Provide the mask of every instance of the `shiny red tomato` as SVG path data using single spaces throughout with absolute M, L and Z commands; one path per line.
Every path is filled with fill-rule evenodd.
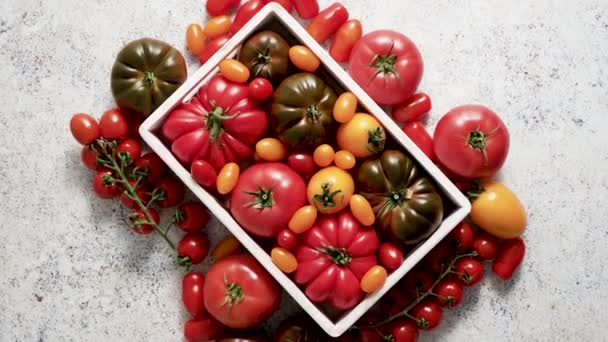
M 135 190 L 136 194 L 140 198 L 144 205 L 147 205 L 150 199 L 150 195 L 148 187 L 144 184 L 140 184 Z M 132 209 L 139 209 L 139 205 L 131 198 L 125 194 L 126 189 L 120 194 L 120 199 L 127 208 Z M 136 182 L 130 179 L 129 183 L 133 188 L 136 184 Z
M 183 236 L 178 245 L 178 251 L 177 249 L 179 263 L 183 266 L 195 265 L 201 263 L 205 259 L 209 252 L 210 247 L 208 238 L 206 234 L 199 232 L 191 232 Z
M 155 231 L 155 228 L 150 224 L 145 213 L 141 209 L 137 209 L 129 215 L 128 222 L 130 228 L 136 233 L 144 235 L 149 234 Z M 157 211 L 153 208 L 149 208 L 148 210 L 152 218 L 156 224 L 160 224 L 160 217 Z
M 145 154 L 135 161 L 135 166 L 139 172 L 143 173 L 145 181 L 149 184 L 153 184 L 155 183 L 167 174 L 168 170 L 167 166 L 158 155 L 152 152 L 150 152 Z
M 402 291 L 406 292 L 410 298 L 411 297 L 416 298 L 425 293 L 430 289 L 435 281 L 435 278 L 430 272 L 421 270 L 420 268 L 416 268 L 405 275 L 402 281 Z
M 230 30 L 231 34 L 235 34 L 237 32 L 256 14 L 264 7 L 265 3 L 261 0 L 249 0 L 241 5 L 238 10 L 232 23 Z
M 277 244 L 281 247 L 290 250 L 294 249 L 297 245 L 297 238 L 294 232 L 293 232 L 289 229 L 283 229 L 278 233 L 277 238 Z
M 481 233 L 474 239 L 473 244 L 473 250 L 478 254 L 477 259 L 486 261 L 489 260 L 494 260 L 499 252 L 500 246 L 500 240 L 496 237 L 490 234 L 486 233 Z
M 264 101 L 268 99 L 272 96 L 274 92 L 273 87 L 269 80 L 260 77 L 253 80 L 249 83 L 249 96 L 253 98 L 258 101 Z
M 216 185 L 216 181 L 218 176 L 218 173 L 211 164 L 206 161 L 202 160 L 197 160 L 192 163 L 191 168 L 191 173 L 194 180 L 199 184 L 204 187 L 212 187 Z
M 206 0 L 206 10 L 210 17 L 214 17 L 226 14 L 232 9 L 236 7 L 240 2 L 240 0 Z
M 163 178 L 156 184 L 155 191 L 163 193 L 162 197 L 156 202 L 159 207 L 164 208 L 168 208 L 177 206 L 184 199 L 185 191 L 184 185 L 176 178 L 169 176 Z
M 420 121 L 414 121 L 404 126 L 403 130 L 406 134 L 431 160 L 435 159 L 433 148 L 433 139 L 427 131 L 424 126 Z
M 206 310 L 204 306 L 204 298 L 203 294 L 204 280 L 203 274 L 199 272 L 190 272 L 183 276 L 182 285 L 182 299 L 184 306 L 190 315 L 192 317 L 196 319 L 202 318 L 206 316 Z
M 457 276 L 458 274 L 458 279 L 463 285 L 468 286 L 472 286 L 478 283 L 482 280 L 484 274 L 484 270 L 483 265 L 479 261 L 472 258 L 462 258 L 457 261 L 454 265 L 454 271 Z
M 107 111 L 103 114 L 99 122 L 99 127 L 101 136 L 106 139 L 111 140 L 118 139 L 122 139 L 126 137 L 128 133 L 128 123 L 122 113 L 120 109 L 115 108 Z
M 319 7 L 318 0 L 293 0 L 293 3 L 298 14 L 302 19 L 310 19 L 316 16 L 319 12 Z
M 454 256 L 454 249 L 450 242 L 451 241 L 444 240 L 434 247 L 424 259 L 425 265 L 429 266 L 432 271 L 438 274 L 446 270 L 452 260 Z
M 379 30 L 364 35 L 353 48 L 349 62 L 348 71 L 355 81 L 378 103 L 382 105 L 395 105 L 403 102 L 414 94 L 422 77 L 423 71 L 423 62 L 420 53 L 414 43 L 406 36 L 395 31 L 387 30 Z
M 343 25 L 348 20 L 349 16 L 348 10 L 340 2 L 336 2 L 319 12 L 309 24 L 307 28 L 308 33 L 319 43 L 323 43 Z
M 379 254 L 380 263 L 388 269 L 391 270 L 397 269 L 404 261 L 404 257 L 403 252 L 401 247 L 395 243 L 391 242 L 386 242 L 380 245 L 378 256 Z
M 524 259 L 526 247 L 524 241 L 520 238 L 516 238 L 514 239 L 506 240 L 503 244 L 496 259 L 493 264 L 492 269 L 494 273 L 504 280 L 510 279 L 514 273 L 519 267 Z
M 184 332 L 184 336 L 188 342 L 206 342 L 215 340 L 222 337 L 224 334 L 225 327 L 220 323 L 216 320 L 212 318 L 204 318 L 202 319 L 193 319 L 189 320 L 185 323 Z
M 93 143 L 100 135 L 100 130 L 98 122 L 93 117 L 88 114 L 82 113 L 78 113 L 73 116 L 70 121 L 70 129 L 73 136 L 80 144 L 87 145 Z
M 116 154 L 120 153 L 121 152 L 128 153 L 132 161 L 135 161 L 139 159 L 141 155 L 141 151 L 142 149 L 140 143 L 133 139 L 125 139 L 119 143 L 116 150 Z
M 463 221 L 458 225 L 450 232 L 448 236 L 448 240 L 452 241 L 453 245 L 455 246 L 457 251 L 462 252 L 469 252 L 473 244 L 474 238 L 474 233 L 473 229 L 469 223 Z
M 230 207 L 231 213 L 238 223 L 247 231 L 257 236 L 266 237 L 276 236 L 280 230 L 286 227 L 293 214 L 307 203 L 306 190 L 306 185 L 302 177 L 286 165 L 281 163 L 261 163 L 246 169 L 240 176 L 230 199 Z
M 454 108 L 441 118 L 435 130 L 434 143 L 434 151 L 441 164 L 454 173 L 465 178 L 486 178 L 495 175 L 505 162 L 509 150 L 510 140 L 507 128 L 498 115 L 485 106 L 477 105 L 465 105 Z
M 392 116 L 394 120 L 400 122 L 407 123 L 419 120 L 426 114 L 431 110 L 432 106 L 431 99 L 427 94 L 423 93 L 418 93 L 413 95 L 404 102 L 392 108 Z
M 317 165 L 316 165 L 312 156 L 308 154 L 302 153 L 293 153 L 288 158 L 288 165 L 302 176 L 310 175 L 317 170 Z
M 455 307 L 459 305 L 462 300 L 464 295 L 464 291 L 460 283 L 456 280 L 448 278 L 445 278 L 438 283 L 434 290 L 434 292 L 441 306 Z
M 98 197 L 105 199 L 108 199 L 118 195 L 119 191 L 118 185 L 112 181 L 113 175 L 111 171 L 107 170 L 103 170 L 101 171 L 97 171 L 93 178 L 93 186 L 94 190 Z
M 349 60 L 353 48 L 362 35 L 362 26 L 360 21 L 356 19 L 351 19 L 345 23 L 339 28 L 331 45 L 329 52 L 332 58 L 341 63 L 345 63 Z
M 202 53 L 198 56 L 200 64 L 204 64 L 210 58 L 222 47 L 226 44 L 231 37 L 230 33 L 219 37 L 215 38 L 208 43 Z
M 224 258 L 213 265 L 208 271 L 204 288 L 204 302 L 209 314 L 230 328 L 235 329 L 247 329 L 256 327 L 263 322 L 278 309 L 281 301 L 281 290 L 278 284 L 274 279 L 252 256 L 243 254 Z
M 175 219 L 176 225 L 186 232 L 197 232 L 203 230 L 206 226 L 209 220 L 209 215 L 206 208 L 202 203 L 194 201 L 188 201 L 180 204 L 177 208 L 175 215 Z
M 390 341 L 397 342 L 417 342 L 419 334 L 417 324 L 409 318 L 405 317 L 399 317 L 394 321 L 390 323 L 390 328 L 389 332 L 393 339 Z
M 99 171 L 104 169 L 105 168 L 101 164 L 97 164 L 97 158 L 99 155 L 96 150 L 92 149 L 87 145 L 85 145 L 82 150 L 81 153 L 81 160 L 82 162 L 88 169 L 95 170 Z
M 277 3 L 287 10 L 287 12 L 291 12 L 293 8 L 293 5 L 292 0 L 264 0 L 264 3 L 267 4 L 273 2 Z
M 127 136 L 139 141 L 141 138 L 139 131 L 141 124 L 145 121 L 146 117 L 141 113 L 128 109 L 121 109 L 121 112 L 127 121 L 128 125 L 128 131 Z
M 436 300 L 432 299 L 425 299 L 413 308 L 410 314 L 414 317 L 419 328 L 423 330 L 431 330 L 435 328 L 439 325 L 441 321 L 442 311 L 441 307 Z

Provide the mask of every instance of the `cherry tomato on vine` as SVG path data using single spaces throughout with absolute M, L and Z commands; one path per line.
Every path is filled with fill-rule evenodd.
M 323 43 L 343 25 L 349 19 L 349 14 L 346 8 L 341 3 L 337 2 L 331 5 L 319 13 L 309 24 L 306 31 L 319 43 Z
M 271 258 L 274 264 L 283 272 L 288 274 L 293 272 L 298 268 L 298 263 L 296 257 L 290 252 L 286 248 L 276 247 L 271 250 Z
M 417 342 L 419 334 L 418 328 L 415 322 L 410 319 L 406 317 L 399 317 L 394 321 L 390 323 L 389 331 L 393 338 L 391 341 L 396 342 Z
M 317 167 L 312 156 L 302 153 L 294 153 L 289 156 L 288 161 L 288 165 L 302 176 L 311 174 L 316 171 Z
M 264 138 L 256 143 L 255 149 L 258 155 L 262 160 L 272 162 L 276 162 L 285 159 L 287 153 L 287 149 L 281 141 L 275 138 Z
M 356 19 L 351 19 L 342 25 L 338 30 L 330 47 L 329 53 L 335 60 L 341 63 L 348 62 L 353 48 L 362 35 L 362 26 L 360 21 Z
M 259 77 L 252 80 L 249 84 L 249 96 L 253 98 L 258 101 L 263 101 L 268 99 L 272 96 L 274 92 L 273 87 L 270 81 L 264 78 Z
M 214 168 L 209 162 L 202 160 L 197 160 L 192 163 L 191 168 L 191 173 L 194 180 L 199 184 L 204 187 L 211 187 L 215 185 L 217 180 L 217 172 Z
M 219 15 L 221 16 L 216 16 L 210 19 L 205 25 L 204 31 L 206 35 L 209 39 L 214 39 L 229 33 L 232 22 L 231 17 L 226 15 Z
M 297 245 L 297 238 L 293 231 L 292 231 L 288 229 L 284 229 L 278 233 L 277 238 L 277 244 L 281 247 L 285 249 L 290 250 L 294 249 Z
M 484 261 L 491 260 L 495 259 L 499 251 L 500 247 L 500 243 L 499 239 L 494 236 L 487 233 L 483 233 L 474 238 L 473 245 L 473 250 L 478 254 L 477 258 Z
M 377 265 L 372 267 L 365 273 L 360 282 L 361 289 L 366 293 L 370 293 L 374 292 L 382 287 L 386 281 L 388 275 L 386 269 L 379 265 Z
M 219 322 L 212 318 L 203 318 L 201 319 L 192 319 L 186 322 L 184 328 L 184 336 L 188 342 L 195 342 L 212 341 L 222 337 L 223 336 L 225 327 Z
M 431 288 L 435 280 L 430 272 L 421 271 L 420 269 L 415 269 L 406 274 L 406 275 L 402 281 L 402 285 L 403 291 L 407 293 L 410 297 L 416 298 L 425 293 Z
M 393 107 L 391 115 L 395 121 L 406 123 L 413 122 L 418 120 L 430 111 L 432 107 L 431 99 L 427 94 L 423 93 L 418 93 L 413 95 L 404 102 L 394 107 Z
M 225 164 L 218 174 L 216 184 L 218 192 L 223 195 L 230 193 L 236 185 L 239 177 L 240 171 L 238 164 L 233 162 Z
M 313 157 L 314 162 L 320 167 L 325 167 L 331 165 L 334 159 L 335 152 L 331 145 L 327 144 L 320 145 L 314 150 Z
M 445 271 L 451 262 L 454 256 L 454 249 L 450 242 L 446 240 L 442 241 L 431 250 L 424 259 L 426 265 L 430 267 L 433 272 L 438 273 Z
M 434 290 L 434 292 L 441 306 L 446 307 L 454 307 L 458 306 L 461 302 L 463 298 L 464 294 L 464 290 L 459 282 L 453 279 L 445 278 L 438 283 Z
M 292 0 L 264 0 L 264 2 L 265 4 L 273 2 L 276 2 L 287 10 L 287 12 L 291 12 L 293 8 L 293 5 Z
M 136 233 L 144 235 L 154 232 L 155 228 L 150 224 L 146 222 L 149 222 L 145 214 L 141 209 L 137 209 L 129 215 L 128 222 L 130 228 Z M 148 210 L 152 218 L 156 224 L 160 224 L 160 217 L 157 211 L 153 208 L 149 208 Z
M 385 267 L 390 270 L 394 270 L 398 268 L 403 263 L 404 259 L 402 248 L 394 242 L 386 242 L 381 244 L 378 252 L 379 256 L 380 263 Z
M 414 121 L 404 126 L 403 130 L 406 134 L 431 160 L 435 160 L 435 157 L 433 149 L 433 139 L 420 121 Z
M 116 150 L 116 152 L 117 156 L 119 152 L 122 152 L 129 153 L 130 156 L 132 161 L 135 161 L 139 159 L 141 155 L 141 151 L 142 149 L 140 143 L 133 139 L 125 139 L 118 144 Z
M 206 310 L 204 306 L 204 298 L 203 294 L 204 280 L 203 274 L 199 272 L 189 272 L 182 278 L 182 299 L 184 306 L 192 318 L 203 318 L 206 314 Z
M 103 165 L 97 164 L 97 158 L 99 155 L 96 150 L 92 149 L 87 145 L 85 145 L 82 150 L 81 153 L 81 160 L 82 162 L 88 169 L 95 170 L 99 171 L 104 169 Z
M 344 170 L 348 170 L 353 168 L 356 164 L 356 159 L 354 155 L 349 151 L 345 150 L 341 150 L 337 152 L 336 153 L 334 159 L 334 163 L 340 168 Z
M 209 241 L 206 234 L 199 232 L 190 232 L 183 236 L 178 245 L 178 257 L 180 265 L 185 266 L 201 263 L 209 253 Z
M 318 69 L 320 65 L 320 61 L 318 57 L 308 48 L 304 46 L 300 45 L 294 45 L 289 50 L 289 57 L 291 61 L 295 66 L 301 70 L 313 73 Z
M 134 190 L 142 202 L 144 206 L 147 205 L 150 199 L 149 189 L 145 185 L 141 184 Z M 125 194 L 126 188 L 120 195 L 120 199 L 124 205 L 126 207 L 130 209 L 139 209 L 139 206 L 136 201 L 135 201 L 127 195 Z M 136 181 L 130 179 L 129 183 L 133 188 L 136 184 Z
M 186 42 L 187 48 L 193 55 L 197 56 L 203 52 L 206 46 L 206 36 L 202 27 L 199 24 L 193 23 L 187 27 L 186 34 Z
M 306 231 L 312 227 L 316 220 L 317 216 L 317 209 L 312 205 L 307 205 L 297 210 L 293 215 L 290 220 L 288 224 L 289 229 L 296 234 L 300 234 Z
M 222 47 L 224 46 L 231 36 L 228 34 L 226 34 L 211 40 L 206 46 L 202 53 L 198 54 L 199 62 L 200 64 L 204 64 L 210 58 Z
M 471 248 L 473 244 L 474 238 L 474 233 L 473 229 L 469 223 L 463 221 L 453 230 L 449 233 L 448 238 L 453 242 L 455 247 L 457 251 L 462 252 L 468 252 Z
M 209 220 L 209 215 L 206 208 L 202 203 L 193 201 L 188 201 L 180 204 L 177 208 L 175 216 L 176 225 L 186 232 L 195 232 L 203 230 L 206 226 Z
M 524 258 L 526 247 L 524 241 L 520 238 L 516 238 L 505 241 L 502 246 L 496 259 L 493 264 L 492 269 L 494 273 L 504 280 L 510 279 L 521 264 Z
M 227 79 L 234 82 L 239 83 L 246 83 L 250 76 L 250 72 L 248 68 L 244 64 L 239 61 L 235 59 L 223 59 L 219 64 L 220 73 Z
M 230 10 L 234 8 L 239 4 L 240 0 L 207 0 L 206 5 L 206 10 L 209 15 L 213 17 L 227 14 Z
M 482 280 L 484 274 L 484 270 L 483 265 L 479 261 L 472 258 L 463 258 L 456 261 L 454 265 L 454 272 L 458 275 L 458 279 L 462 285 L 467 286 L 472 286 L 478 283 Z
M 375 221 L 375 214 L 370 204 L 364 196 L 357 194 L 351 196 L 349 204 L 352 213 L 359 222 L 364 226 L 368 227 L 373 225 Z
M 111 140 L 117 139 L 121 139 L 127 136 L 128 132 L 128 123 L 127 121 L 119 109 L 115 108 L 107 111 L 103 114 L 99 122 L 99 127 L 101 136 L 106 139 Z
M 439 325 L 441 321 L 442 311 L 441 306 L 435 300 L 431 299 L 425 299 L 417 305 L 412 309 L 411 314 L 416 320 L 418 327 L 423 330 L 431 330 L 435 328 Z
M 168 170 L 167 166 L 158 155 L 152 152 L 150 152 L 145 154 L 135 161 L 135 166 L 146 175 L 144 178 L 147 183 L 151 184 L 155 183 L 167 174 Z
M 73 136 L 80 144 L 84 145 L 88 145 L 94 142 L 100 135 L 100 130 L 98 122 L 93 117 L 88 114 L 82 113 L 77 114 L 73 115 L 70 121 L 70 129 Z
M 218 261 L 229 256 L 240 254 L 242 252 L 242 248 L 241 244 L 237 238 L 231 235 L 218 242 L 212 251 L 211 256 L 217 261 Z
M 256 14 L 264 7 L 265 3 L 261 0 L 249 0 L 241 5 L 238 10 L 236 14 L 233 22 L 230 28 L 231 34 L 235 34 Z
M 164 198 L 157 201 L 157 205 L 162 208 L 168 208 L 177 206 L 184 199 L 185 191 L 184 185 L 176 178 L 169 176 L 161 179 L 156 185 L 155 190 L 158 191 L 162 191 L 164 194 Z
M 350 92 L 345 92 L 339 96 L 334 105 L 333 110 L 333 116 L 336 121 L 340 123 L 345 123 L 351 120 L 355 114 L 357 109 L 358 104 L 358 100 L 354 94 Z
M 298 14 L 302 19 L 310 19 L 316 16 L 319 12 L 319 7 L 318 0 L 293 0 L 293 3 Z
M 117 183 L 112 183 L 111 179 L 114 177 L 112 172 L 108 170 L 103 170 L 101 171 L 97 171 L 93 178 L 93 187 L 95 192 L 99 198 L 107 199 L 111 198 L 115 196 L 119 193 L 119 189 Z

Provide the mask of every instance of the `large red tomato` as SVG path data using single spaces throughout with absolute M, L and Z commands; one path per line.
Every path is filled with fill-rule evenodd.
M 243 254 L 224 258 L 213 265 L 208 271 L 203 289 L 205 306 L 208 312 L 216 319 L 228 327 L 234 329 L 247 329 L 255 327 L 264 321 L 277 310 L 281 301 L 281 291 L 279 285 L 272 277 L 252 256 Z
M 227 162 L 236 162 L 253 155 L 254 151 L 252 147 L 266 131 L 267 125 L 267 117 L 264 111 L 260 110 L 254 100 L 248 96 L 248 86 L 230 81 L 219 75 L 211 79 L 208 84 L 200 88 L 197 94 L 188 103 L 184 103 L 171 113 L 162 128 L 164 136 L 172 143 L 171 148 L 176 157 L 182 162 L 188 164 L 195 160 L 207 160 L 218 172 Z
M 434 135 L 434 151 L 441 164 L 456 175 L 467 178 L 481 178 L 490 177 L 497 173 L 504 163 L 508 154 L 510 139 L 507 128 L 498 115 L 486 107 L 479 105 L 465 105 L 454 108 L 441 118 L 437 125 Z
M 382 105 L 395 105 L 403 102 L 415 93 L 423 74 L 423 60 L 417 47 L 409 38 L 402 34 L 391 30 L 379 30 L 364 35 L 353 48 L 349 62 L 348 71 L 351 76 L 370 96 L 373 100 Z
M 286 227 L 292 215 L 307 202 L 306 192 L 307 188 L 305 183 L 301 176 L 285 164 L 279 163 L 263 163 L 254 165 L 242 173 L 235 188 L 232 192 L 230 203 L 230 209 L 233 216 L 244 229 L 257 236 L 268 237 L 276 236 L 280 230 Z
M 295 282 L 306 286 L 305 293 L 311 301 L 316 302 L 326 301 L 337 309 L 348 309 L 358 304 L 364 294 L 359 285 L 360 280 L 369 269 L 377 264 L 376 251 L 379 246 L 378 237 L 373 227 L 362 227 L 349 210 L 344 210 L 335 215 L 325 215 L 320 217 L 312 228 L 302 235 L 303 245 L 296 249 L 295 254 L 298 261 L 298 267 L 294 275 Z

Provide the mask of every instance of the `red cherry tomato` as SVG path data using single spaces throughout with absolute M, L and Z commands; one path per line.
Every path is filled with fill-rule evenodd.
M 110 170 L 103 170 L 101 171 L 97 171 L 93 178 L 93 187 L 98 197 L 105 199 L 111 198 L 117 195 L 119 191 L 117 184 L 111 184 L 110 178 L 114 176 Z
M 381 245 L 379 249 L 379 257 L 381 264 L 387 268 L 387 269 L 392 270 L 396 269 L 403 263 L 404 259 L 403 251 L 400 246 L 394 243 L 390 242 L 386 242 Z
M 454 272 L 458 275 L 458 279 L 462 285 L 467 286 L 472 286 L 480 282 L 484 274 L 484 270 L 483 265 L 479 261 L 472 258 L 462 258 L 457 261 L 454 265 Z
M 478 255 L 477 258 L 484 261 L 489 260 L 494 260 L 499 252 L 500 244 L 500 240 L 496 237 L 487 233 L 482 233 L 476 237 L 473 242 L 473 250 L 476 251 Z
M 149 152 L 140 157 L 135 163 L 135 167 L 145 174 L 145 179 L 148 184 L 152 184 L 155 183 L 167 174 L 168 170 L 167 166 L 158 155 L 152 152 Z
M 473 244 L 474 238 L 474 232 L 470 224 L 466 222 L 462 222 L 452 230 L 448 236 L 448 240 L 452 241 L 458 252 L 468 252 L 471 248 Z
M 99 154 L 95 151 L 97 150 L 91 149 L 88 145 L 84 145 L 82 150 L 81 153 L 81 160 L 82 162 L 88 169 L 95 170 L 99 171 L 104 169 L 103 165 L 97 164 L 97 158 Z
M 250 0 L 241 5 L 236 14 L 230 29 L 231 34 L 235 34 L 237 32 L 256 14 L 263 8 L 265 4 L 262 0 Z
M 226 44 L 230 38 L 230 33 L 225 35 L 221 36 L 214 39 L 209 42 L 201 54 L 198 56 L 200 64 L 203 64 L 210 58 L 222 47 Z
M 158 201 L 157 205 L 162 208 L 167 208 L 176 206 L 183 201 L 185 193 L 184 185 L 176 178 L 168 176 L 160 180 L 156 185 L 156 191 L 162 191 L 164 194 L 164 198 Z
M 425 299 L 413 308 L 410 314 L 414 317 L 419 328 L 423 330 L 431 330 L 435 328 L 439 325 L 441 321 L 442 311 L 441 307 L 435 300 L 431 299 Z
M 331 45 L 329 51 L 331 56 L 337 61 L 341 63 L 345 63 L 349 60 L 352 50 L 357 41 L 362 37 L 362 29 L 361 22 L 356 19 L 351 19 L 345 23 L 339 28 Z
M 393 338 L 391 341 L 396 342 L 417 342 L 419 333 L 416 323 L 410 319 L 406 317 L 399 317 L 394 321 L 390 323 L 390 333 Z
M 274 91 L 272 85 L 268 79 L 262 78 L 255 78 L 249 85 L 249 96 L 260 102 L 266 100 L 272 96 Z
M 319 12 L 319 7 L 318 0 L 293 0 L 293 3 L 298 14 L 302 19 L 310 19 L 316 16 Z
M 140 198 L 144 205 L 147 205 L 150 199 L 149 189 L 143 185 L 139 185 L 137 189 L 135 189 L 137 196 Z M 120 199 L 127 208 L 132 209 L 139 209 L 139 205 L 132 199 L 123 192 L 120 196 Z M 135 181 L 131 180 L 129 182 L 131 186 L 135 186 Z
M 144 235 L 154 232 L 155 228 L 150 224 L 143 222 L 149 222 L 145 214 L 142 210 L 138 209 L 129 215 L 129 227 L 136 233 Z M 152 218 L 156 224 L 160 224 L 160 217 L 157 211 L 153 208 L 149 208 L 148 210 Z
M 400 122 L 407 123 L 419 120 L 426 114 L 431 110 L 432 106 L 431 99 L 427 94 L 423 93 L 418 93 L 413 95 L 404 102 L 392 108 L 392 116 L 394 120 Z
M 176 225 L 186 232 L 197 232 L 203 230 L 206 226 L 209 220 L 209 215 L 206 208 L 202 203 L 193 201 L 190 201 L 181 203 L 177 208 L 176 215 Z
M 494 273 L 504 280 L 510 279 L 521 264 L 524 258 L 526 249 L 524 241 L 520 238 L 516 238 L 514 239 L 506 240 L 503 244 L 497 257 L 493 264 L 492 269 Z
M 199 184 L 204 187 L 211 187 L 215 186 L 218 174 L 214 168 L 209 162 L 202 160 L 197 160 L 192 163 L 191 168 L 191 173 L 194 180 Z
M 310 23 L 307 28 L 308 33 L 319 43 L 323 43 L 343 25 L 348 20 L 349 14 L 346 8 L 341 3 L 337 2 L 331 5 L 319 13 Z
M 294 249 L 297 245 L 297 238 L 295 234 L 289 229 L 284 229 L 278 233 L 277 238 L 277 244 L 281 247 L 286 248 L 284 249 L 290 250 Z
M 311 174 L 316 171 L 317 167 L 312 156 L 302 153 L 293 153 L 288 158 L 288 165 L 297 172 L 301 175 L 306 175 Z
M 292 0 L 264 0 L 264 3 L 267 4 L 272 2 L 276 2 L 277 3 L 286 9 L 287 12 L 291 12 L 293 8 L 293 5 Z
M 78 113 L 73 116 L 70 121 L 70 129 L 73 136 L 80 144 L 86 145 L 90 144 L 96 140 L 100 135 L 100 130 L 98 122 L 94 118 L 88 114 L 82 113 Z
M 415 269 L 409 272 L 402 281 L 403 283 L 402 291 L 404 291 L 411 297 L 416 298 L 421 295 L 427 292 L 432 286 L 435 280 L 431 273 L 423 271 L 419 269 Z
M 178 245 L 178 251 L 179 263 L 184 266 L 187 266 L 193 264 L 195 265 L 201 263 L 205 259 L 209 252 L 209 241 L 206 234 L 199 232 L 191 232 L 183 236 Z
M 423 124 L 419 121 L 414 121 L 404 126 L 403 130 L 410 139 L 432 160 L 435 160 L 435 156 L 433 150 L 433 140 L 425 128 Z
M 213 341 L 220 338 L 224 335 L 224 331 L 225 327 L 219 322 L 212 318 L 205 318 L 203 319 L 194 319 L 190 320 L 185 323 L 184 332 L 185 339 L 189 342 L 200 342 Z
M 458 281 L 449 278 L 445 278 L 438 283 L 434 290 L 435 294 L 438 298 L 438 300 L 441 306 L 455 307 L 459 305 L 463 299 L 464 291 L 462 287 Z
M 438 274 L 446 270 L 454 255 L 454 250 L 452 246 L 449 241 L 444 240 L 434 247 L 424 259 L 426 265 L 430 267 L 432 271 Z
M 204 298 L 203 294 L 204 280 L 203 274 L 199 272 L 189 272 L 183 277 L 182 284 L 182 300 L 185 307 L 189 314 L 194 318 L 203 318 L 206 314 L 206 310 L 204 306 Z
M 139 141 L 141 138 L 139 131 L 141 124 L 145 121 L 146 117 L 142 114 L 138 112 L 131 110 L 125 109 L 121 109 L 121 112 L 127 121 L 128 125 L 128 132 L 127 136 Z
M 122 152 L 129 153 L 130 156 L 132 161 L 135 161 L 139 159 L 141 155 L 141 151 L 142 149 L 140 144 L 136 141 L 132 139 L 125 139 L 118 144 L 118 145 L 116 150 L 117 156 L 119 152 Z
M 240 0 L 207 0 L 206 5 L 206 10 L 210 17 L 214 17 L 227 14 L 230 10 L 234 8 L 239 4 Z
M 114 108 L 107 111 L 103 114 L 101 118 L 99 123 L 100 133 L 102 137 L 109 140 L 118 139 L 122 139 L 126 137 L 128 133 L 128 123 L 122 113 L 119 109 Z

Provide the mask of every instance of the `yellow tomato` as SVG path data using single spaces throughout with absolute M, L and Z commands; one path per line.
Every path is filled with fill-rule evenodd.
M 316 148 L 313 154 L 313 159 L 316 164 L 320 167 L 324 167 L 328 166 L 333 162 L 335 154 L 334 150 L 331 145 L 326 144 L 322 144 Z
M 218 261 L 229 256 L 240 254 L 242 250 L 242 247 L 239 241 L 234 236 L 230 235 L 219 242 L 212 250 L 211 255 L 216 261 Z
M 244 64 L 237 60 L 233 59 L 225 59 L 220 62 L 219 66 L 220 72 L 224 77 L 231 81 L 238 83 L 243 83 L 247 82 L 250 76 L 250 72 L 248 68 Z
M 320 65 L 320 60 L 308 47 L 297 45 L 290 48 L 288 54 L 291 61 L 295 66 L 301 70 L 309 72 L 314 72 L 318 69 Z
M 317 209 L 312 205 L 307 205 L 297 210 L 292 216 L 288 224 L 288 228 L 296 234 L 300 234 L 308 230 L 312 227 L 316 220 L 317 216 Z
M 356 163 L 356 159 L 354 155 L 350 152 L 345 150 L 341 150 L 337 152 L 336 153 L 334 159 L 335 165 L 344 170 L 348 170 L 353 168 L 354 167 Z
M 274 264 L 283 272 L 288 274 L 293 272 L 297 269 L 298 265 L 297 259 L 292 253 L 285 249 L 280 247 L 276 247 L 271 250 L 271 258 Z
M 337 133 L 337 142 L 341 149 L 348 150 L 357 158 L 365 158 L 384 150 L 384 147 L 386 138 L 384 129 L 379 121 L 373 115 L 362 113 L 356 113 L 351 120 L 346 123 L 341 124 Z
M 384 284 L 386 280 L 388 275 L 386 269 L 381 266 L 377 265 L 370 268 L 365 274 L 362 278 L 360 282 L 360 286 L 363 291 L 367 293 L 371 293 L 381 288 Z
M 353 179 L 349 173 L 337 167 L 333 166 L 322 169 L 313 175 L 309 182 L 307 191 L 309 203 L 315 206 L 320 213 L 327 214 L 333 214 L 340 211 L 349 205 L 350 199 L 354 192 L 354 183 Z
M 197 56 L 203 52 L 206 46 L 206 38 L 203 29 L 199 24 L 194 23 L 187 26 L 186 37 L 187 49 L 193 54 Z
M 217 16 L 210 19 L 205 25 L 205 29 L 204 31 L 207 37 L 212 40 L 213 39 L 219 37 L 228 33 L 230 29 L 232 22 L 230 16 L 226 15 Z
M 240 171 L 238 164 L 233 162 L 225 164 L 218 174 L 216 182 L 218 192 L 223 195 L 230 193 L 236 185 L 239 177 Z
M 362 225 L 366 226 L 370 226 L 374 224 L 375 220 L 375 215 L 373 210 L 369 202 L 362 195 L 356 194 L 351 197 L 350 202 L 350 208 L 352 213 L 355 217 Z
M 494 181 L 485 181 L 481 184 L 483 187 L 479 195 L 472 203 L 472 210 L 470 216 L 474 223 L 487 232 L 502 239 L 510 239 L 518 237 L 524 232 L 527 224 L 527 217 L 525 209 L 515 194 L 509 189 L 501 183 Z
M 275 138 L 264 138 L 256 143 L 256 152 L 259 157 L 263 160 L 271 162 L 276 162 L 285 159 L 287 154 L 287 150 L 281 141 Z
M 340 123 L 345 123 L 351 120 L 355 114 L 358 105 L 358 101 L 356 97 L 353 93 L 349 92 L 345 92 L 339 96 L 334 105 L 333 112 L 333 116 L 336 121 Z

